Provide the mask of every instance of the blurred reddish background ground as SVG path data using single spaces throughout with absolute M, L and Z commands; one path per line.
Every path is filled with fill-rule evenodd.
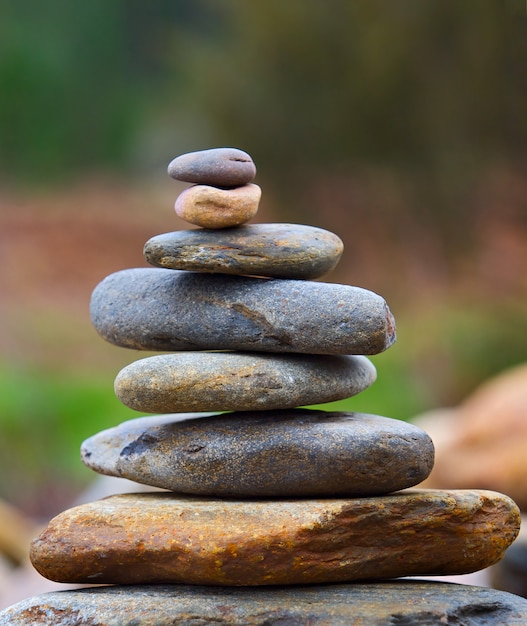
M 142 255 L 143 243 L 152 235 L 189 226 L 176 217 L 171 206 L 181 187 L 173 182 L 132 187 L 116 181 L 89 181 L 59 192 L 13 197 L 0 194 L 0 342 L 3 359 L 30 361 L 42 367 L 97 367 L 98 340 L 89 325 L 88 307 L 91 290 L 108 274 L 123 268 L 146 265 Z M 379 173 L 356 179 L 316 180 L 301 191 L 316 196 L 321 210 L 310 222 L 336 232 L 345 242 L 345 251 L 339 266 L 325 280 L 359 285 L 382 294 L 399 317 L 445 302 L 473 303 L 478 307 L 514 307 L 526 311 L 527 281 L 527 180 L 519 171 L 495 170 L 481 180 L 478 187 L 467 192 L 467 202 L 474 206 L 459 213 L 473 215 L 468 227 L 460 221 L 459 241 L 450 245 L 444 234 L 414 220 L 416 198 Z M 285 221 L 270 189 L 263 186 L 262 207 L 255 221 Z M 295 212 L 295 221 L 303 222 L 301 195 Z

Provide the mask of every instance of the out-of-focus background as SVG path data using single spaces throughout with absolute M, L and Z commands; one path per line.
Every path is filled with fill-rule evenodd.
M 41 521 L 65 508 L 95 476 L 79 462 L 79 445 L 86 436 L 138 415 L 118 403 L 113 394 L 113 379 L 121 367 L 145 355 L 107 345 L 90 326 L 88 308 L 91 291 L 107 274 L 126 267 L 143 266 L 142 245 L 154 234 L 188 227 L 173 214 L 173 201 L 184 187 L 166 176 L 166 165 L 177 154 L 216 146 L 236 146 L 249 152 L 255 160 L 263 196 L 257 221 L 293 221 L 322 227 L 338 233 L 346 247 L 341 263 L 325 280 L 363 286 L 385 296 L 398 322 L 398 343 L 386 353 L 373 358 L 379 379 L 370 390 L 338 406 L 405 419 L 435 408 L 457 406 L 486 379 L 527 359 L 527 18 L 524 0 L 358 0 L 350 3 L 340 0 L 112 0 L 3 0 L 0 9 L 0 497 Z

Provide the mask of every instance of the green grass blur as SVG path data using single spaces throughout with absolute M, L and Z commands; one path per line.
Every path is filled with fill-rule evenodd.
M 94 474 L 81 464 L 79 451 L 81 442 L 90 435 L 134 416 L 130 410 L 120 404 L 113 394 L 112 381 L 77 375 L 72 371 L 53 374 L 40 370 L 21 369 L 15 370 L 3 364 L 0 371 L 0 456 L 4 470 L 0 477 L 0 493 L 33 514 L 52 511 L 62 502 L 73 501 L 79 491 L 93 479 Z

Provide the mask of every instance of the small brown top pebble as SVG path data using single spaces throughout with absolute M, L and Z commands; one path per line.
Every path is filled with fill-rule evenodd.
M 181 155 L 172 160 L 167 168 L 169 176 L 179 181 L 223 187 L 242 186 L 252 181 L 256 174 L 256 167 L 251 157 L 244 151 L 234 148 L 216 148 L 207 150 L 192 152 Z

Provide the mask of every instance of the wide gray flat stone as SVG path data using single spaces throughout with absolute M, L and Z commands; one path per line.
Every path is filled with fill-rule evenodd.
M 496 563 L 518 534 L 520 523 L 519 508 L 506 495 L 485 491 L 451 491 L 409 489 L 389 495 L 357 498 L 285 499 L 224 499 L 176 494 L 168 492 L 117 495 L 75 507 L 59 514 L 31 544 L 30 557 L 34 566 L 43 576 L 59 582 L 74 583 L 147 584 L 159 583 L 210 584 L 244 586 L 349 582 L 353 580 L 380 580 L 403 576 L 450 575 L 474 572 Z
M 424 431 L 402 421 L 377 416 L 354 413 L 337 413 L 300 410 L 225 414 L 216 417 L 194 418 L 190 415 L 172 416 L 172 422 L 161 416 L 132 420 L 96 434 L 82 444 L 81 455 L 84 463 L 97 472 L 183 493 L 216 496 L 271 497 L 294 496 L 302 497 L 334 495 L 360 496 L 384 494 L 415 485 L 423 481 L 432 469 L 434 454 L 433 443 Z
M 344 399 L 359 393 L 371 385 L 376 377 L 375 366 L 364 356 L 354 356 L 244 353 L 234 352 L 182 352 L 178 353 L 158 355 L 136 361 L 121 370 L 115 379 L 115 392 L 119 399 L 130 408 L 147 413 L 164 413 L 196 411 L 263 410 L 292 408 Z
M 0 626 L 139 626 L 194 626 L 217 625 L 228 626 L 412 626 L 456 625 L 463 626 L 524 626 L 527 622 L 527 600 L 508 593 L 485 588 L 428 581 L 407 580 L 381 583 L 246 589 L 240 588 L 169 585 L 99 587 L 70 591 L 48 593 L 25 600 L 0 613 Z
M 104 339 L 119 346 L 145 350 L 204 350 L 215 349 L 324 354 L 376 354 L 388 348 L 395 340 L 395 322 L 384 299 L 373 292 L 357 287 L 336 284 L 293 280 L 282 280 L 206 274 L 154 268 L 139 268 L 120 271 L 107 277 L 94 290 L 91 303 L 91 318 L 96 329 Z
M 201 229 L 188 230 L 159 234 L 145 243 L 144 254 L 147 262 L 156 267 L 203 272 L 295 279 L 312 279 L 320 277 L 335 267 L 343 252 L 343 244 L 338 236 L 328 231 L 310 226 L 281 223 L 267 224 L 253 224 L 216 231 Z

